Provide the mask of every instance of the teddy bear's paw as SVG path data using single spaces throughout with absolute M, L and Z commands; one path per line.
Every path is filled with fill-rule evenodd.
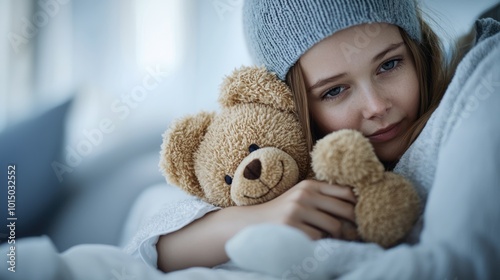
M 358 199 L 358 203 L 355 209 L 359 232 L 365 241 L 378 243 L 384 247 L 389 248 L 399 243 L 412 229 L 420 214 L 420 199 L 418 194 L 413 187 L 410 182 L 400 175 L 390 172 L 384 172 L 384 178 L 381 182 L 363 190 L 363 195 Z
M 332 184 L 336 184 L 360 187 L 362 182 L 364 185 L 381 180 L 385 169 L 382 164 L 375 155 L 373 148 L 368 139 L 363 136 L 360 132 L 349 129 L 345 129 L 333 132 L 320 139 L 315 145 L 311 153 L 312 161 L 312 167 L 318 180 L 325 181 Z
M 249 227 L 241 231 L 226 243 L 225 250 L 229 257 L 236 265 L 245 270 L 255 271 L 286 279 L 286 275 L 292 273 L 297 265 L 301 265 L 308 256 L 313 256 L 316 243 L 305 234 L 299 230 L 288 226 L 273 224 L 263 224 Z M 312 271 L 309 273 L 311 277 L 317 271 Z

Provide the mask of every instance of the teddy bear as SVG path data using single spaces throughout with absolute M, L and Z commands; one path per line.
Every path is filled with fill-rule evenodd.
M 384 247 L 389 247 L 400 241 L 410 230 L 419 213 L 419 197 L 409 182 L 399 175 L 384 171 L 384 166 L 377 158 L 369 141 L 359 132 L 352 130 L 343 130 L 331 133 L 316 143 L 312 152 L 309 152 L 295 109 L 292 94 L 288 86 L 263 67 L 241 67 L 223 80 L 219 98 L 220 112 L 202 112 L 184 117 L 174 122 L 164 134 L 159 165 L 168 182 L 207 202 L 220 207 L 251 205 L 265 202 L 277 197 L 302 180 L 311 177 L 334 184 L 351 186 L 358 200 L 355 210 L 357 227 L 342 226 L 342 235 L 349 240 L 361 240 L 377 243 Z
M 174 122 L 164 134 L 160 160 L 160 169 L 169 183 L 179 187 L 188 193 L 220 207 L 251 205 L 266 202 L 280 195 L 299 181 L 306 178 L 310 163 L 309 154 L 300 125 L 294 112 L 294 104 L 287 86 L 268 73 L 264 68 L 250 67 L 242 67 L 224 79 L 218 101 L 222 107 L 219 112 L 202 112 L 184 117 Z

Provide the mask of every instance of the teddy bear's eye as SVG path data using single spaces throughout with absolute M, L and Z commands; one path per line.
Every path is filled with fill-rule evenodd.
M 250 153 L 254 152 L 254 151 L 259 149 L 260 148 L 259 146 L 255 144 L 251 144 L 249 147 L 249 151 Z
M 228 175 L 225 175 L 225 182 L 229 185 L 233 184 L 232 183 L 232 177 Z

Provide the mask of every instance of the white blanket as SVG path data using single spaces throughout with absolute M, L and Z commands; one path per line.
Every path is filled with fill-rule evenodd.
M 10 257 L 4 252 L 8 252 L 10 245 L 6 243 L 0 247 L 2 268 L 0 272 L 0 279 L 11 280 L 17 279 L 22 280 L 32 279 L 43 280 L 54 280 L 58 279 L 65 280 L 79 279 L 84 280 L 136 280 L 140 279 L 157 280 L 188 280 L 211 279 L 215 280 L 254 279 L 272 280 L 276 278 L 258 273 L 241 270 L 228 263 L 213 269 L 205 268 L 192 268 L 171 273 L 165 274 L 137 259 L 132 257 L 116 246 L 89 244 L 75 246 L 62 253 L 58 252 L 48 237 L 43 236 L 22 239 L 18 240 L 15 245 L 14 272 L 8 270 L 5 264 L 9 266 L 8 261 Z

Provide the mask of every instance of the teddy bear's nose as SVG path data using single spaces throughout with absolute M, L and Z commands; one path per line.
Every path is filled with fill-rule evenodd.
M 243 174 L 246 179 L 253 180 L 260 178 L 261 174 L 262 164 L 261 166 L 261 161 L 258 159 L 253 159 L 245 168 Z

